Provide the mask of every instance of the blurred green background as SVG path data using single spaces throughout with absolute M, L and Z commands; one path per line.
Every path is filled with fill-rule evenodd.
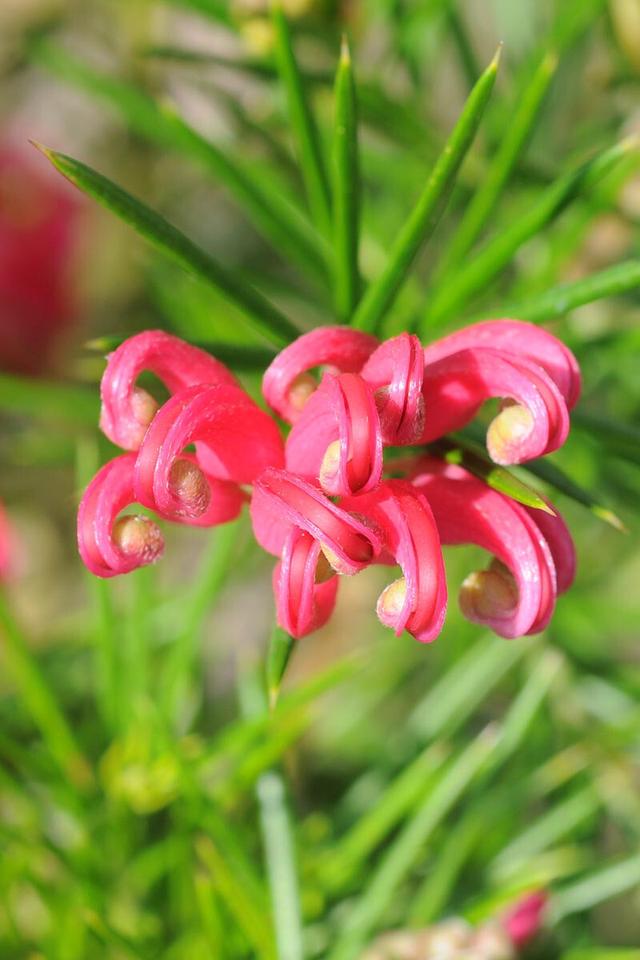
M 287 0 L 284 5 L 325 154 L 331 151 L 334 77 L 342 31 L 350 36 L 358 93 L 363 194 L 361 265 L 366 280 L 377 275 L 473 85 L 502 40 L 502 62 L 493 96 L 441 223 L 383 324 L 389 334 L 412 324 L 426 340 L 473 318 L 510 315 L 547 323 L 577 354 L 586 384 L 570 441 L 551 461 L 563 472 L 548 489 L 570 524 L 578 546 L 579 576 L 544 635 L 508 643 L 463 621 L 455 605 L 457 586 L 479 560 L 471 548 L 446 551 L 451 599 L 446 629 L 431 648 L 383 630 L 373 612 L 386 572 L 373 570 L 342 584 L 337 612 L 328 627 L 297 644 L 278 708 L 265 717 L 258 683 L 272 622 L 271 561 L 252 544 L 247 518 L 217 530 L 170 529 L 163 563 L 112 583 L 89 578 L 75 553 L 75 510 L 82 487 L 112 452 L 97 428 L 98 386 L 109 344 L 146 327 L 163 327 L 211 349 L 235 370 L 256 397 L 269 345 L 218 292 L 167 264 L 109 212 L 71 189 L 27 142 L 34 139 L 88 163 L 164 214 L 233 272 L 258 287 L 300 327 L 335 322 L 294 148 L 295 130 L 274 60 L 274 29 L 262 0 L 0 0 L 0 491 L 16 538 L 11 575 L 0 602 L 0 956 L 13 960 L 107 958 L 356 958 L 381 930 L 424 927 L 452 914 L 480 924 L 532 887 L 551 891 L 546 930 L 528 950 L 531 957 L 604 960 L 640 956 L 640 552 L 637 539 L 640 454 L 640 230 L 640 4 L 635 0 Z

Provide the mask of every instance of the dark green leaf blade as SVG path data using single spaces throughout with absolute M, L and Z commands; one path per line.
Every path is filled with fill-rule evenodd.
M 535 476 L 576 502 L 586 507 L 597 517 L 621 532 L 627 532 L 624 524 L 614 512 L 600 503 L 598 498 L 580 486 L 555 464 L 547 459 L 539 459 L 528 462 L 522 466 L 523 469 Z
M 346 38 L 343 39 L 335 87 L 335 116 L 333 172 L 333 198 L 335 265 L 335 300 L 337 313 L 341 320 L 349 321 L 358 301 L 360 284 L 358 261 L 360 188 L 359 176 L 356 92 L 351 57 Z
M 510 261 L 518 249 L 562 212 L 569 203 L 584 191 L 588 190 L 616 168 L 619 162 L 638 147 L 637 138 L 631 137 L 604 151 L 557 180 L 545 190 L 535 205 L 483 247 L 466 268 L 456 276 L 456 282 L 443 284 L 435 295 L 422 324 L 422 329 L 425 333 L 437 323 L 448 318 L 466 305 L 470 300 L 490 283 Z
M 56 169 L 72 183 L 119 217 L 156 248 L 191 273 L 214 287 L 243 312 L 249 322 L 269 341 L 280 348 L 299 336 L 297 328 L 259 292 L 233 275 L 164 218 L 113 182 L 86 165 L 68 156 L 34 143 L 50 161 Z
M 369 332 L 375 332 L 405 281 L 418 251 L 435 230 L 455 182 L 456 176 L 472 142 L 493 88 L 498 67 L 500 49 L 493 60 L 477 82 L 470 95 L 459 119 L 436 163 L 417 203 L 393 244 L 386 267 L 375 282 L 370 285 L 363 297 L 353 318 L 353 326 Z
M 486 224 L 531 134 L 539 114 L 541 106 L 557 67 L 558 59 L 555 53 L 546 52 L 517 101 L 513 115 L 505 116 L 506 126 L 497 149 L 475 194 L 465 210 L 459 226 L 438 267 L 437 277 L 441 278 L 459 263 L 470 249 Z
M 284 252 L 301 267 L 320 277 L 325 275 L 324 256 L 312 227 L 290 203 L 260 177 L 245 169 L 241 161 L 191 127 L 166 103 L 159 103 L 132 84 L 99 71 L 50 43 L 38 42 L 32 46 L 32 55 L 36 62 L 63 80 L 105 102 L 119 114 L 132 131 L 154 143 L 179 152 L 199 164 L 229 191 L 257 229 L 276 250 Z
M 275 49 L 278 71 L 287 95 L 288 108 L 311 212 L 316 224 L 324 236 L 329 236 L 331 227 L 331 207 L 329 183 L 317 127 L 308 100 L 303 79 L 294 52 L 290 27 L 279 0 L 272 2 L 272 18 L 275 34 Z

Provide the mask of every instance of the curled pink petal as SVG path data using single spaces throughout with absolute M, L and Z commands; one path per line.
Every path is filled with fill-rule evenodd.
M 555 515 L 530 507 L 523 507 L 540 531 L 549 546 L 556 572 L 558 594 L 566 592 L 572 584 L 575 578 L 577 561 L 574 543 L 566 523 L 554 505 L 547 501 L 553 510 Z
M 449 465 L 431 458 L 422 458 L 416 462 L 411 473 L 412 481 L 426 495 L 434 514 L 442 542 L 446 544 L 475 544 L 491 552 L 500 563 L 494 563 L 487 571 L 471 574 L 462 586 L 461 599 L 464 615 L 472 621 L 488 625 L 501 636 L 511 638 L 541 631 L 553 613 L 557 589 L 556 574 L 551 551 L 540 529 L 525 508 L 494 490 L 459 466 Z
M 251 482 L 269 465 L 283 464 L 283 444 L 275 422 L 239 387 L 227 384 L 213 386 L 194 386 L 175 394 L 160 409 L 149 426 L 137 456 L 134 481 L 136 496 L 140 502 L 168 517 L 180 518 L 201 516 L 208 503 L 202 502 L 197 489 L 192 497 L 181 497 L 172 480 L 172 470 L 186 447 L 195 442 L 198 463 L 204 472 L 214 478 L 242 484 Z
M 321 385 L 308 402 L 300 418 L 293 427 L 286 443 L 286 465 L 290 471 L 314 480 L 319 479 L 322 489 L 331 496 L 369 491 L 377 486 L 382 472 L 382 440 L 379 417 L 372 388 L 359 375 L 346 373 L 336 377 L 326 374 Z
M 581 376 L 577 362 L 572 352 L 556 337 L 545 329 L 523 321 L 508 319 L 494 319 L 470 325 L 430 344 L 425 349 L 425 362 L 429 364 L 459 351 L 479 347 L 487 347 L 531 361 L 543 368 L 556 384 L 564 398 L 569 409 L 573 408 L 579 399 L 581 387 Z
M 483 347 L 463 350 L 426 365 L 424 373 L 425 426 L 421 440 L 428 442 L 465 425 L 473 418 L 484 401 L 493 397 L 503 397 L 515 402 L 501 411 L 492 422 L 487 435 L 487 445 L 492 458 L 500 464 L 520 463 L 555 450 L 565 441 L 569 426 L 566 405 L 555 383 L 542 368 L 527 360 L 521 360 L 499 351 Z
M 545 891 L 540 890 L 528 895 L 516 904 L 502 919 L 503 925 L 513 944 L 519 949 L 525 946 L 533 939 L 542 927 L 543 914 L 548 901 L 548 896 Z
M 390 444 L 397 445 L 414 443 L 422 434 L 424 426 L 424 400 L 422 396 L 424 368 L 424 351 L 418 338 L 406 332 L 381 344 L 368 359 L 361 372 L 362 377 L 371 383 L 378 392 L 377 396 L 384 442 Z
M 403 576 L 387 587 L 380 596 L 377 607 L 378 616 L 385 625 L 394 629 L 398 636 L 405 628 L 421 642 L 430 642 L 439 634 L 443 626 L 447 602 L 446 579 L 438 530 L 429 502 L 419 489 L 404 481 L 393 480 L 382 484 L 372 493 L 341 500 L 342 507 L 367 518 L 381 532 L 384 549 L 378 562 L 394 562 L 400 565 Z
M 147 428 L 157 409 L 155 402 L 149 394 L 135 386 L 138 376 L 144 371 L 151 372 L 161 380 L 172 394 L 192 385 L 203 384 L 222 384 L 237 385 L 236 379 L 222 363 L 207 353 L 176 337 L 159 330 L 150 330 L 129 338 L 110 355 L 101 383 L 102 404 L 100 426 L 110 440 L 124 449 L 135 450 L 139 448 Z
M 315 368 L 328 365 L 343 373 L 358 372 L 369 356 L 378 346 L 378 340 L 371 335 L 346 327 L 320 327 L 300 337 L 280 352 L 268 367 L 263 379 L 263 394 L 270 407 L 287 423 L 295 423 L 317 385 L 307 374 Z
M 287 471 L 269 467 L 255 482 L 251 505 L 251 511 L 254 533 L 261 546 L 272 554 L 281 555 L 292 526 L 300 528 L 317 540 L 336 571 L 345 574 L 354 574 L 368 565 L 381 549 L 380 539 L 375 531 L 327 498 L 316 486 Z
M 123 518 L 126 525 L 117 541 L 114 537 L 114 528 L 119 513 L 127 506 L 136 501 L 133 489 L 134 454 L 125 454 L 110 461 L 98 472 L 87 488 L 79 505 L 77 528 L 78 547 L 82 559 L 89 570 L 97 576 L 105 578 L 129 572 L 139 567 L 152 563 L 161 556 L 164 544 L 159 529 L 145 517 L 132 517 Z
M 282 560 L 275 566 L 273 582 L 277 608 L 278 624 L 293 637 L 300 638 L 318 629 L 326 623 L 334 609 L 338 585 L 338 578 L 331 569 L 321 573 L 323 580 L 318 582 L 319 561 L 329 567 L 321 551 L 320 543 L 309 534 L 296 527 L 291 527 L 283 549 Z

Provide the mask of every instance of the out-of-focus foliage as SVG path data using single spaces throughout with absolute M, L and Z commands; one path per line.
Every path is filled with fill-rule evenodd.
M 46 380 L 29 380 L 0 362 L 2 490 L 21 545 L 21 562 L 0 603 L 3 676 L 0 692 L 0 956 L 10 958 L 356 959 L 381 930 L 424 927 L 452 914 L 483 923 L 533 886 L 550 889 L 547 930 L 530 949 L 531 956 L 577 960 L 640 957 L 640 723 L 638 495 L 640 458 L 639 156 L 640 22 L 630 0 L 349 0 L 285 0 L 272 18 L 260 0 L 91 0 L 5 0 L 0 6 L 0 108 L 5 139 L 24 150 L 29 136 L 56 150 L 55 164 L 161 249 L 154 254 L 108 214 L 88 203 L 71 279 L 83 316 L 60 338 L 58 366 Z M 379 629 L 371 611 L 380 583 L 373 572 L 347 583 L 333 624 L 296 646 L 276 708 L 267 714 L 259 680 L 272 620 L 268 566 L 251 544 L 245 519 L 214 532 L 174 530 L 170 560 L 115 583 L 88 579 L 73 552 L 73 515 L 78 492 L 108 451 L 97 431 L 97 387 L 105 352 L 124 335 L 147 326 L 163 326 L 213 350 L 257 393 L 260 370 L 292 330 L 344 318 L 386 333 L 412 328 L 426 340 L 471 318 L 506 315 L 550 323 L 579 357 L 586 385 L 570 441 L 550 462 L 508 474 L 485 463 L 469 436 L 453 439 L 447 452 L 520 499 L 551 491 L 575 531 L 581 572 L 544 636 L 509 642 L 481 634 L 454 611 L 439 642 L 428 649 Z M 472 569 L 474 550 L 447 556 L 452 585 Z M 499 72 L 491 63 L 498 41 L 504 41 Z

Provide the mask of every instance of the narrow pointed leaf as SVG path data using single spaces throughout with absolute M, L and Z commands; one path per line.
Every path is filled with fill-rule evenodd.
M 402 830 L 384 854 L 362 894 L 346 916 L 345 926 L 328 956 L 328 960 L 356 960 L 375 927 L 386 913 L 391 899 L 422 853 L 427 841 L 461 795 L 483 768 L 495 745 L 495 732 L 487 729 L 453 760 L 435 786 L 412 816 L 408 818 Z
M 401 230 L 392 247 L 387 265 L 378 278 L 369 286 L 360 303 L 353 319 L 354 326 L 370 332 L 376 332 L 407 278 L 411 267 L 420 249 L 433 233 L 439 221 L 455 182 L 456 176 L 472 142 L 493 88 L 498 67 L 499 51 L 482 75 L 471 92 L 460 117 L 437 161 L 417 203 Z
M 271 634 L 267 658 L 267 689 L 270 707 L 273 709 L 277 703 L 284 675 L 295 645 L 295 640 L 287 633 L 276 625 Z
M 627 532 L 624 523 L 614 512 L 600 503 L 598 498 L 580 486 L 555 464 L 547 459 L 539 459 L 525 463 L 522 468 L 543 481 L 576 502 L 586 507 L 597 517 L 621 532 Z
M 482 479 L 492 488 L 518 502 L 553 515 L 553 511 L 542 497 L 533 489 L 521 480 L 507 468 L 495 464 L 484 452 L 480 446 L 457 437 L 454 441 L 442 440 L 433 445 L 447 462 L 462 465 L 471 473 Z
M 99 71 L 50 43 L 41 42 L 33 46 L 33 56 L 38 63 L 65 81 L 104 101 L 117 112 L 134 132 L 160 146 L 178 151 L 200 165 L 229 191 L 260 233 L 280 252 L 285 253 L 294 261 L 317 276 L 324 276 L 324 263 L 318 242 L 311 227 L 289 202 L 252 170 L 245 169 L 240 160 L 193 129 L 167 104 L 160 104 L 134 85 Z
M 640 886 L 640 856 L 637 855 L 598 871 L 555 894 L 552 905 L 553 916 L 556 921 L 574 913 L 586 911 L 607 900 Z
M 289 114 L 307 194 L 309 206 L 315 223 L 325 236 L 330 234 L 331 211 L 329 183 L 318 132 L 308 99 L 303 79 L 295 56 L 290 28 L 279 0 L 274 0 L 272 7 L 272 20 L 274 27 L 276 60 L 280 77 L 286 92 Z
M 612 445 L 615 449 L 620 450 L 627 448 L 634 453 L 636 458 L 640 457 L 640 429 L 633 425 L 621 422 L 612 418 L 578 410 L 573 416 L 573 421 L 575 425 L 594 435 L 606 445 Z
M 85 790 L 93 783 L 93 774 L 83 754 L 70 725 L 60 709 L 57 700 L 45 679 L 24 635 L 14 617 L 4 593 L 0 591 L 0 639 L 7 672 L 14 684 L 23 705 L 41 734 L 54 761 L 58 766 L 64 777 L 69 779 L 78 789 Z
M 551 184 L 532 207 L 486 244 L 470 262 L 468 267 L 457 274 L 454 283 L 443 284 L 430 305 L 422 329 L 427 330 L 435 323 L 449 317 L 464 306 L 490 283 L 511 260 L 519 248 L 556 218 L 576 197 L 589 190 L 604 177 L 615 169 L 619 162 L 638 147 L 636 138 L 629 138 L 593 158 Z
M 506 125 L 496 151 L 492 158 L 479 186 L 471 201 L 466 208 L 452 241 L 438 265 L 437 277 L 441 278 L 462 260 L 486 225 L 533 130 L 544 98 L 557 66 L 557 56 L 549 51 L 543 58 L 519 97 L 513 113 L 504 117 Z
M 574 282 L 560 284 L 535 297 L 506 306 L 503 311 L 505 315 L 535 322 L 544 322 L 560 317 L 578 307 L 601 299 L 623 295 L 640 288 L 640 261 L 626 261 Z
M 357 108 L 356 95 L 351 57 L 347 41 L 343 39 L 335 87 L 335 114 L 333 176 L 333 197 L 335 269 L 335 302 L 338 315 L 344 322 L 349 320 L 357 304 L 360 288 L 358 259 L 360 186 L 358 156 Z
M 289 320 L 261 294 L 220 265 L 209 255 L 163 217 L 104 176 L 86 165 L 66 155 L 38 146 L 58 171 L 77 187 L 117 215 L 156 248 L 189 272 L 215 288 L 243 312 L 249 322 L 272 343 L 279 347 L 284 346 L 300 334 Z

